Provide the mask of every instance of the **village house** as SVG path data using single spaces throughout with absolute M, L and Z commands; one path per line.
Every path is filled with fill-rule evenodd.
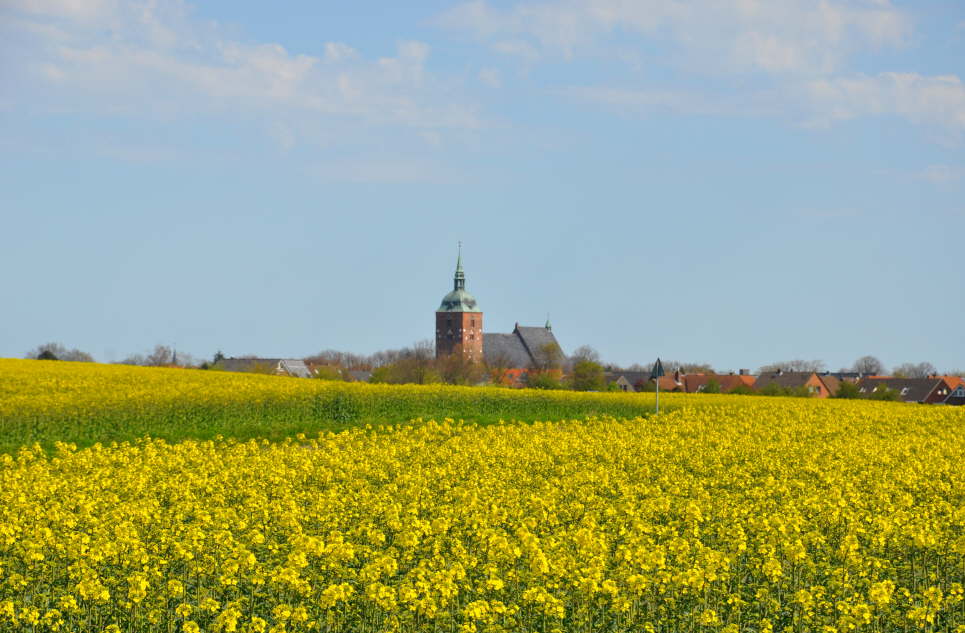
M 219 368 L 225 371 L 269 374 L 305 378 L 311 378 L 313 374 L 304 361 L 296 359 L 266 358 L 252 358 L 227 358 L 219 362 Z
M 755 389 L 760 392 L 765 391 L 769 386 L 774 385 L 782 389 L 796 390 L 804 388 L 812 397 L 825 398 L 835 395 L 840 382 L 832 376 L 822 376 L 814 372 L 792 372 L 779 370 L 775 372 L 764 372 L 757 377 L 755 384 Z
M 924 378 L 904 378 L 881 376 L 872 376 L 861 379 L 857 384 L 860 395 L 869 396 L 880 388 L 886 388 L 897 392 L 899 399 L 905 402 L 913 402 L 927 404 L 933 404 L 944 403 L 962 383 L 961 378 L 946 376 L 932 376 Z
M 958 377 L 958 383 L 945 400 L 943 404 L 957 406 L 965 406 L 965 381 Z
M 654 391 L 656 382 L 651 378 L 651 371 L 609 371 L 604 374 L 607 383 L 615 384 L 618 389 L 627 392 L 637 392 Z M 674 374 L 659 377 L 659 388 L 661 392 L 681 392 L 686 389 L 680 375 L 678 371 Z
M 739 374 L 723 374 L 705 373 L 687 374 L 676 369 L 672 374 L 659 377 L 659 387 L 661 392 L 703 393 L 712 380 L 716 381 L 720 388 L 721 393 L 728 393 L 741 386 L 753 389 L 755 382 L 755 377 L 749 374 L 748 370 L 741 370 Z M 655 382 L 652 378 L 649 371 L 610 371 L 605 374 L 607 382 L 626 392 L 655 391 Z
M 709 373 L 687 374 L 682 377 L 686 393 L 701 393 L 706 390 L 711 381 L 715 381 L 719 387 L 721 393 L 729 393 L 740 387 L 753 389 L 756 383 L 756 378 L 743 370 L 738 374 L 717 374 Z

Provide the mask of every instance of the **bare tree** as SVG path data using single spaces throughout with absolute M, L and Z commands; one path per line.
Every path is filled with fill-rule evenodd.
M 599 364 L 601 363 L 600 356 L 598 352 L 595 349 L 588 345 L 582 345 L 574 350 L 570 358 L 571 362 L 575 363 L 579 361 L 588 361 Z
M 327 349 L 302 359 L 311 364 L 334 366 L 349 370 L 366 370 L 371 369 L 372 363 L 369 357 L 349 352 Z
M 162 345 L 156 345 L 153 351 L 145 357 L 145 364 L 149 366 L 164 366 L 172 364 L 174 359 L 174 353 L 172 348 Z
M 461 345 L 456 345 L 452 353 L 435 360 L 434 364 L 442 378 L 447 384 L 472 385 L 477 384 L 485 379 L 486 369 L 483 364 L 472 360 L 462 353 Z
M 562 349 L 555 343 L 549 342 L 544 344 L 534 353 L 534 357 L 531 363 L 531 368 L 539 371 L 560 369 L 565 359 Z
M 661 362 L 666 371 L 671 371 L 678 370 L 685 374 L 706 373 L 716 373 L 712 365 L 707 363 L 691 362 L 685 362 L 670 360 L 662 360 Z M 655 363 L 649 363 L 643 364 L 635 363 L 626 368 L 613 367 L 613 371 L 651 372 Z
M 491 380 L 498 384 L 502 384 L 506 375 L 507 370 L 513 368 L 513 362 L 511 357 L 505 352 L 499 352 L 495 353 L 491 353 L 485 356 L 485 363 L 489 372 Z
M 929 362 L 921 362 L 919 363 L 904 363 L 894 368 L 892 373 L 897 377 L 908 378 L 925 378 L 937 374 L 937 370 L 935 366 Z
M 867 375 L 880 375 L 884 373 L 885 369 L 883 364 L 877 357 L 870 355 L 866 355 L 856 360 L 852 367 L 852 371 Z
M 825 363 L 820 360 L 814 360 L 808 361 L 806 360 L 796 359 L 794 360 L 779 362 L 763 366 L 759 369 L 759 373 L 768 373 L 780 371 L 797 372 L 820 372 L 825 370 Z
M 35 348 L 26 354 L 25 358 L 31 359 L 50 360 L 57 360 L 79 362 L 93 362 L 94 360 L 90 354 L 77 349 L 69 349 L 59 342 L 49 342 Z
M 691 363 L 685 362 L 683 363 L 677 363 L 673 364 L 665 363 L 665 366 L 670 367 L 674 367 L 678 369 L 682 372 L 691 374 L 698 373 L 708 373 L 712 374 L 715 373 L 715 369 L 708 363 Z
M 423 339 L 413 344 L 411 348 L 407 348 L 406 351 L 410 357 L 413 357 L 422 360 L 431 360 L 435 358 L 435 345 L 433 340 L 429 339 Z
M 378 363 L 374 365 L 373 382 L 430 384 L 441 382 L 442 378 L 435 366 L 434 341 L 426 339 L 415 343 L 410 347 L 399 350 L 388 350 L 374 354 L 371 358 L 377 358 Z

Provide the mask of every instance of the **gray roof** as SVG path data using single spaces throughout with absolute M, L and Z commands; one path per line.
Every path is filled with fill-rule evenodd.
M 508 368 L 524 368 L 531 366 L 531 359 L 526 348 L 521 339 L 514 334 L 490 333 L 484 333 L 483 345 L 484 358 L 487 364 Z
M 312 377 L 312 373 L 302 360 L 290 359 L 282 359 L 277 367 L 294 377 L 307 378 Z
M 776 384 L 783 388 L 798 388 L 804 386 L 807 382 L 817 372 L 763 372 L 757 378 L 754 387 L 756 390 L 760 390 L 770 384 Z
M 281 359 L 277 358 L 228 358 L 221 361 L 222 368 L 226 371 L 241 372 L 264 371 L 274 371 Z
M 617 371 L 610 374 L 612 377 L 611 381 L 614 382 L 618 380 L 621 376 L 635 389 L 640 385 L 646 384 L 650 379 L 651 371 Z
M 270 358 L 228 358 L 220 362 L 224 371 L 266 373 L 286 373 L 294 377 L 310 378 L 312 374 L 308 368 L 302 360 L 292 359 Z
M 874 389 L 881 385 L 898 392 L 900 400 L 907 402 L 924 402 L 942 380 L 934 378 L 905 378 L 883 377 L 881 378 L 863 378 L 858 383 L 859 390 L 866 395 L 872 393 Z
M 488 364 L 509 368 L 528 368 L 546 363 L 546 345 L 552 345 L 559 349 L 560 347 L 551 330 L 544 327 L 526 327 L 516 326 L 513 332 L 508 334 L 494 333 L 484 333 L 483 345 L 484 357 Z M 559 359 L 563 360 L 561 349 Z
M 558 359 L 560 361 L 564 360 L 560 347 L 551 329 L 544 327 L 527 327 L 517 326 L 515 330 L 523 342 L 532 358 L 540 364 L 545 364 L 547 360 L 547 350 L 551 348 L 555 348 L 559 354 Z

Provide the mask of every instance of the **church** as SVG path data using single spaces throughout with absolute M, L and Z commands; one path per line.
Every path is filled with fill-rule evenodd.
M 559 369 L 565 357 L 548 320 L 544 327 L 527 327 L 516 324 L 512 333 L 483 333 L 483 313 L 475 297 L 466 290 L 466 277 L 462 266 L 460 249 L 455 270 L 453 290 L 444 296 L 436 314 L 435 346 L 437 359 L 459 353 L 472 362 L 483 362 L 491 368 L 503 370 L 518 378 L 523 373 L 533 370 Z

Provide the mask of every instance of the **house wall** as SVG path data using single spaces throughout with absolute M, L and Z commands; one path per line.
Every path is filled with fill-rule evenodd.
M 815 390 L 812 397 L 823 398 L 828 398 L 830 394 L 828 392 L 827 388 L 816 374 L 812 374 L 812 376 L 807 380 L 805 384 L 809 389 L 813 389 Z
M 436 357 L 446 356 L 451 354 L 458 349 L 470 360 L 482 362 L 483 358 L 483 314 L 479 312 L 436 312 Z
M 943 379 L 933 388 L 924 401 L 924 402 L 929 404 L 942 403 L 945 401 L 954 389 L 952 387 L 947 381 Z

